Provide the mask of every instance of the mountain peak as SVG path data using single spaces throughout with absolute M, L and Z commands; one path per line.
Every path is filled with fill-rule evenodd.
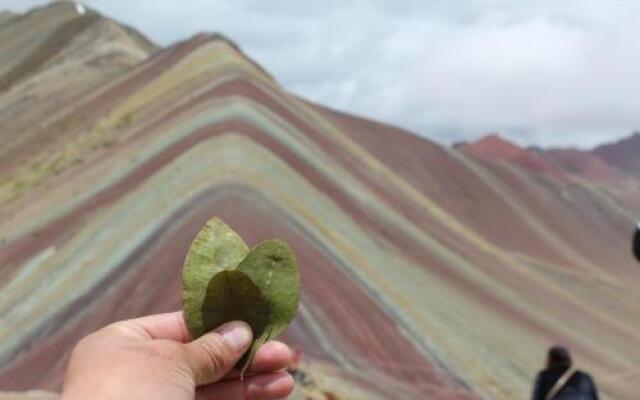
M 198 32 L 187 41 L 202 42 L 200 43 L 215 42 L 220 42 L 225 44 L 245 61 L 271 81 L 276 82 L 275 78 L 265 69 L 258 63 L 245 53 L 237 43 L 225 35 L 219 32 Z
M 79 16 L 90 13 L 95 14 L 100 14 L 97 11 L 85 5 L 84 3 L 80 2 L 64 0 L 56 0 L 33 8 L 21 14 L 16 14 L 14 15 L 30 16 L 45 13 L 54 13 L 65 12 L 78 15 Z
M 489 132 L 477 140 L 478 142 L 483 141 L 487 141 L 506 142 L 511 143 L 509 140 L 503 137 L 497 132 Z
M 105 57 L 114 60 L 114 65 L 119 66 L 123 65 L 130 66 L 139 62 L 156 49 L 155 45 L 132 28 L 109 19 L 79 3 L 66 1 L 59 1 L 29 11 L 16 18 L 9 18 L 3 25 L 11 27 L 0 32 L 0 43 L 8 43 L 0 46 L 0 56 L 9 61 L 0 66 L 0 93 L 30 79 L 55 65 L 68 64 L 74 60 L 81 64 L 92 64 L 92 59 L 100 59 L 99 68 L 112 66 L 104 63 Z M 38 32 L 49 32 L 44 35 Z
M 465 152 L 481 159 L 492 161 L 502 161 L 519 166 L 523 168 L 537 173 L 541 173 L 553 176 L 560 179 L 564 179 L 562 171 L 545 157 L 544 151 L 536 147 L 524 148 L 504 138 L 496 133 L 491 133 L 462 148 Z
M 497 133 L 490 133 L 465 146 L 465 151 L 480 157 L 486 158 L 503 159 L 509 160 L 522 154 L 525 150 L 516 144 L 504 138 Z

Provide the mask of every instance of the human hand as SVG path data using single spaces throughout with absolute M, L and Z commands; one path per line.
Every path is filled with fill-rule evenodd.
M 76 346 L 71 355 L 65 379 L 61 400 L 118 400 L 122 399 L 187 400 L 267 400 L 285 398 L 293 389 L 293 378 L 282 370 L 290 364 L 291 356 L 288 347 L 281 342 L 271 341 L 261 347 L 247 373 L 244 381 L 240 381 L 238 372 L 232 369 L 242 355 L 248 348 L 252 339 L 251 329 L 246 323 L 237 321 L 224 324 L 215 330 L 189 343 L 189 334 L 181 312 L 155 315 L 111 324 L 83 338 Z

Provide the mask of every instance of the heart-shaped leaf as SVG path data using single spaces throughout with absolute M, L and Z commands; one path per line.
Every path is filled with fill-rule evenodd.
M 196 237 L 189 251 L 183 273 L 183 305 L 188 326 L 192 336 L 196 338 L 226 322 L 233 320 L 244 320 L 251 326 L 254 336 L 251 347 L 239 362 L 237 366 L 243 374 L 261 345 L 280 334 L 288 325 L 296 314 L 300 296 L 299 275 L 294 256 L 288 245 L 281 240 L 271 240 L 261 243 L 249 252 L 239 236 L 221 221 L 213 218 Z
M 254 340 L 247 356 L 241 363 L 243 372 L 250 363 L 260 346 L 269 340 L 276 337 L 284 331 L 296 314 L 300 297 L 299 274 L 293 253 L 288 245 L 280 240 L 269 240 L 260 244 L 250 251 L 246 257 L 235 270 L 246 274 L 259 289 L 266 302 L 267 324 L 260 330 L 253 327 Z
M 182 294 L 185 319 L 190 332 L 194 339 L 201 336 L 209 331 L 212 327 L 205 327 L 202 317 L 202 308 L 209 283 L 216 273 L 226 270 L 233 269 L 245 258 L 248 249 L 241 237 L 218 218 L 210 219 L 195 238 L 188 252 L 183 271 L 183 287 Z
M 260 290 L 247 275 L 237 270 L 228 270 L 217 273 L 210 281 L 202 307 L 202 315 L 204 326 L 214 328 L 228 321 L 237 320 L 245 321 L 249 323 L 254 333 L 263 332 L 268 324 L 269 310 L 269 304 Z

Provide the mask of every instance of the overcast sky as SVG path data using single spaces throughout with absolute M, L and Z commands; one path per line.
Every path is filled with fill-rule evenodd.
M 392 123 L 442 142 L 472 139 L 493 130 L 522 144 L 590 146 L 624 136 L 640 128 L 640 1 L 633 0 L 243 0 L 90 0 L 83 2 L 114 18 L 132 25 L 161 45 L 167 45 L 202 31 L 219 31 L 232 39 L 269 71 L 290 91 L 329 106 Z M 47 1 L 29 0 L 0 0 L 0 7 L 21 11 Z

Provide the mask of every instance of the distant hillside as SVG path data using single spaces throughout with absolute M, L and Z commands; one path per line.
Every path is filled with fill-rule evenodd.
M 592 152 L 609 163 L 629 173 L 640 176 L 640 132 L 636 132 L 631 136 L 614 143 L 601 145 L 593 150 Z
M 626 172 L 618 170 L 617 168 L 590 152 L 576 149 L 549 149 L 548 153 L 551 159 L 559 164 L 559 166 L 571 174 L 578 176 L 597 182 L 601 182 L 613 184 L 622 179 Z
M 522 148 L 497 137 L 449 149 L 398 128 L 326 108 L 293 96 L 227 38 L 218 34 L 202 34 L 158 51 L 136 33 L 90 10 L 94 20 L 80 30 L 74 4 L 58 3 L 17 17 L 6 26 L 15 33 L 0 38 L 1 75 L 20 65 L 35 65 L 0 96 L 0 390 L 60 390 L 67 355 L 77 339 L 111 321 L 180 308 L 181 265 L 192 238 L 210 216 L 220 216 L 252 244 L 276 236 L 290 242 L 301 265 L 302 305 L 284 340 L 301 350 L 306 384 L 300 383 L 293 399 L 527 399 L 534 374 L 543 366 L 545 349 L 556 342 L 571 346 L 579 366 L 593 373 L 606 399 L 625 400 L 636 395 L 635 375 L 640 358 L 640 269 L 629 253 L 629 235 L 640 212 L 638 179 L 627 174 L 611 180 L 598 161 L 583 162 L 581 155 Z
M 13 18 L 0 26 L 0 166 L 15 162 L 15 157 L 9 155 L 39 137 L 50 128 L 53 120 L 98 85 L 107 82 L 148 57 L 157 47 L 131 28 L 123 26 L 90 10 L 81 16 L 77 11 L 73 2 L 57 2 Z M 81 116 L 69 117 L 68 125 L 78 120 Z
M 568 148 L 553 148 L 545 149 L 533 147 L 523 148 L 496 134 L 491 134 L 482 137 L 474 142 L 461 144 L 455 147 L 469 154 L 487 161 L 496 162 L 505 162 L 542 175 L 551 176 L 557 179 L 564 180 L 574 178 L 581 179 L 607 186 L 618 187 L 627 185 L 630 172 L 626 167 L 619 165 L 600 155 L 598 150 L 591 151 Z M 603 145 L 602 148 L 608 148 L 616 145 Z M 625 141 L 632 141 L 633 136 Z

